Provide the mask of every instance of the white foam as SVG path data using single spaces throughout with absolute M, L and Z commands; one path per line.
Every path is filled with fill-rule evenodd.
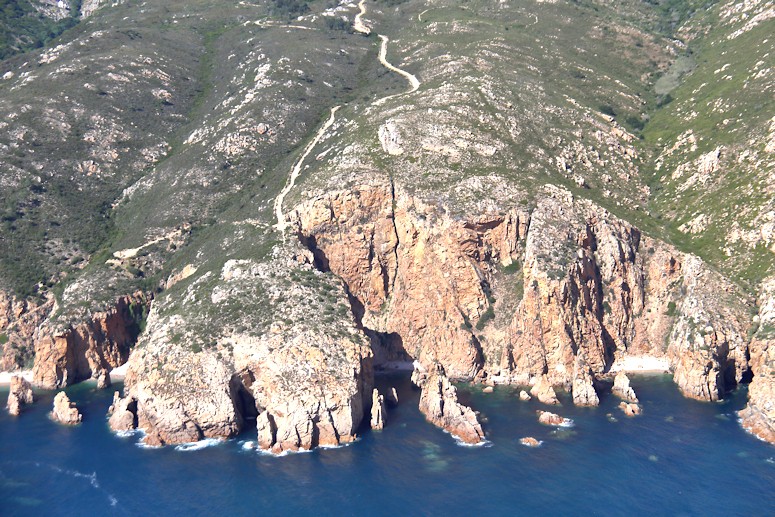
M 556 427 L 571 428 L 575 426 L 575 422 L 571 419 L 565 418 L 563 418 L 563 422 L 557 425 L 559 426 Z
M 205 448 L 219 445 L 223 443 L 223 440 L 216 438 L 207 438 L 194 442 L 190 442 L 178 445 L 175 448 L 175 450 L 180 451 L 193 451 L 200 450 Z

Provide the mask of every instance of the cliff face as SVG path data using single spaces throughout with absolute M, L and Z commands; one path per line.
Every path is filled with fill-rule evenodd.
M 313 200 L 297 208 L 295 214 L 301 239 L 313 251 L 318 267 L 331 271 L 346 282 L 361 324 L 377 342 L 377 349 L 388 348 L 376 359 L 416 359 L 428 367 L 437 360 L 451 378 L 471 379 L 481 372 L 483 365 L 482 346 L 471 326 L 482 320 L 492 304 L 488 283 L 492 268 L 501 261 L 511 262 L 527 226 L 526 216 L 515 211 L 505 215 L 485 216 L 469 221 L 457 221 L 444 215 L 443 210 L 407 196 L 394 196 L 390 184 L 357 187 L 353 191 L 335 192 Z
M 740 412 L 743 425 L 747 430 L 762 439 L 771 443 L 775 443 L 775 278 L 771 277 L 764 282 L 759 302 L 759 312 L 756 319 L 756 331 L 750 346 L 751 357 L 750 361 L 754 376 L 749 386 L 749 402 L 746 408 Z
M 320 445 L 337 445 L 353 441 L 368 406 L 373 384 L 372 355 L 366 338 L 355 329 L 352 316 L 343 302 L 332 302 L 339 309 L 330 312 L 317 303 L 321 296 L 335 300 L 347 299 L 340 281 L 313 269 L 311 255 L 286 244 L 274 250 L 275 261 L 260 264 L 252 260 L 230 260 L 220 266 L 217 276 L 198 267 L 197 274 L 175 286 L 174 295 L 160 299 L 150 315 L 147 332 L 129 361 L 124 400 L 113 405 L 135 413 L 136 425 L 146 431 L 146 442 L 155 445 L 188 442 L 208 437 L 232 437 L 243 428 L 245 419 L 257 418 L 259 447 L 277 453 L 307 449 Z M 213 305 L 220 322 L 233 310 L 233 318 L 227 328 L 212 325 L 204 308 Z M 116 418 L 115 428 L 125 428 L 131 417 Z M 305 277 L 302 283 L 292 286 L 287 279 Z M 179 313 L 177 303 L 185 303 L 186 312 Z M 262 322 L 260 311 L 267 316 Z
M 569 191 L 549 186 L 532 212 L 512 210 L 503 215 L 476 215 L 462 220 L 449 217 L 442 206 L 431 207 L 405 194 L 395 195 L 390 185 L 373 184 L 345 192 L 333 192 L 305 203 L 295 211 L 301 239 L 312 249 L 320 266 L 342 277 L 361 312 L 362 326 L 404 345 L 402 351 L 428 368 L 436 360 L 455 379 L 482 377 L 498 382 L 532 384 L 545 373 L 552 384 L 570 388 L 576 381 L 579 403 L 592 403 L 591 380 L 584 372 L 600 375 L 608 371 L 615 362 L 633 354 L 668 358 L 677 383 L 685 395 L 704 400 L 716 400 L 743 379 L 749 368 L 744 334 L 747 326 L 746 298 L 722 277 L 706 268 L 699 259 L 642 235 L 638 229 L 588 201 L 575 199 Z M 522 264 L 522 279 L 510 279 L 500 271 L 499 264 Z M 521 287 L 523 293 L 512 313 L 505 300 Z M 576 363 L 583 356 L 583 368 Z
M 35 342 L 35 360 L 33 368 L 33 376 L 35 384 L 48 389 L 61 388 L 83 380 L 91 378 L 124 364 L 128 359 L 131 348 L 136 341 L 140 328 L 140 320 L 145 314 L 151 299 L 142 293 L 138 292 L 132 295 L 120 297 L 109 310 L 94 313 L 86 320 L 63 329 L 54 324 L 46 324 L 38 330 Z
M 11 371 L 29 367 L 34 357 L 34 348 L 32 344 L 37 336 L 38 327 L 47 319 L 53 305 L 53 299 L 37 304 L 30 300 L 19 299 L 0 290 L 0 371 Z

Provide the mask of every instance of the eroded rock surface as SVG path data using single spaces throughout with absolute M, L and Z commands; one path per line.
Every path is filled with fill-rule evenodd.
M 752 368 L 755 373 L 748 390 L 748 404 L 739 414 L 742 420 L 742 424 L 745 429 L 761 439 L 775 444 L 775 276 L 765 281 L 760 295 L 757 328 L 750 346 Z
M 473 410 L 459 403 L 456 389 L 445 374 L 442 366 L 437 364 L 428 374 L 421 386 L 420 410 L 431 423 L 447 431 L 458 439 L 468 444 L 479 444 L 485 439 L 484 433 Z
M 17 417 L 21 412 L 24 405 L 32 404 L 34 400 L 32 385 L 25 379 L 21 376 L 16 375 L 11 377 L 9 393 L 7 403 L 7 407 L 10 414 Z
M 33 369 L 34 383 L 48 389 L 64 387 L 83 380 L 100 376 L 125 363 L 128 359 L 131 348 L 135 343 L 139 332 L 137 317 L 150 302 L 150 298 L 139 291 L 133 295 L 120 297 L 110 309 L 94 313 L 85 321 L 64 327 L 53 324 L 48 324 L 40 329 L 35 344 L 35 361 Z M 105 385 L 106 377 L 101 384 Z
M 372 401 L 370 425 L 372 429 L 379 430 L 383 430 L 385 423 L 385 405 L 384 398 L 375 387 L 372 396 Z
M 67 425 L 75 425 L 81 423 L 82 417 L 74 403 L 69 398 L 65 392 L 61 391 L 55 396 L 53 404 L 53 409 L 51 413 L 51 418 L 55 421 Z

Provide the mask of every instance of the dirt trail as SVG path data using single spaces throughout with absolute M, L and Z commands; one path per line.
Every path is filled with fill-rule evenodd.
M 388 96 L 373 102 L 373 105 L 379 105 L 392 98 L 414 92 L 419 88 L 420 82 L 417 77 L 410 73 L 393 65 L 387 61 L 387 45 L 390 40 L 386 35 L 378 34 L 381 41 L 381 46 L 378 58 L 380 62 L 385 68 L 402 76 L 410 83 L 410 89 L 405 92 Z M 371 29 L 365 25 L 362 19 L 366 12 L 365 0 L 361 0 L 358 4 L 360 11 L 355 17 L 353 25 L 353 29 L 367 35 L 371 34 Z
M 360 11 L 355 17 L 353 24 L 353 29 L 361 33 L 368 35 L 371 33 L 371 29 L 366 25 L 362 22 L 362 16 L 366 14 L 365 0 L 361 0 L 358 4 Z
M 274 205 L 274 209 L 277 220 L 276 228 L 283 233 L 288 225 L 282 207 L 285 196 L 289 193 L 294 186 L 297 179 L 301 172 L 304 162 L 309 155 L 322 138 L 327 130 L 334 124 L 336 113 L 342 106 L 336 106 L 331 109 L 329 118 L 318 131 L 312 141 L 308 143 L 299 159 L 297 161 L 292 169 L 286 185 L 275 200 Z
M 382 41 L 379 57 L 380 63 L 388 69 L 403 76 L 410 83 L 410 89 L 405 92 L 384 97 L 374 102 L 373 105 L 379 105 L 392 98 L 417 91 L 420 85 L 420 81 L 412 74 L 393 65 L 386 60 L 388 37 L 380 34 L 379 37 Z

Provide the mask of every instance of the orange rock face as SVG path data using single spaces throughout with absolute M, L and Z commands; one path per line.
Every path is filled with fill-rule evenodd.
M 136 322 L 130 311 L 130 305 L 143 306 L 150 303 L 150 299 L 141 293 L 119 298 L 114 306 L 106 311 L 94 313 L 90 319 L 65 329 L 58 329 L 45 326 L 40 329 L 35 344 L 35 360 L 33 371 L 35 384 L 50 389 L 67 386 L 79 381 L 99 376 L 103 372 L 108 371 L 125 363 L 137 336 Z

